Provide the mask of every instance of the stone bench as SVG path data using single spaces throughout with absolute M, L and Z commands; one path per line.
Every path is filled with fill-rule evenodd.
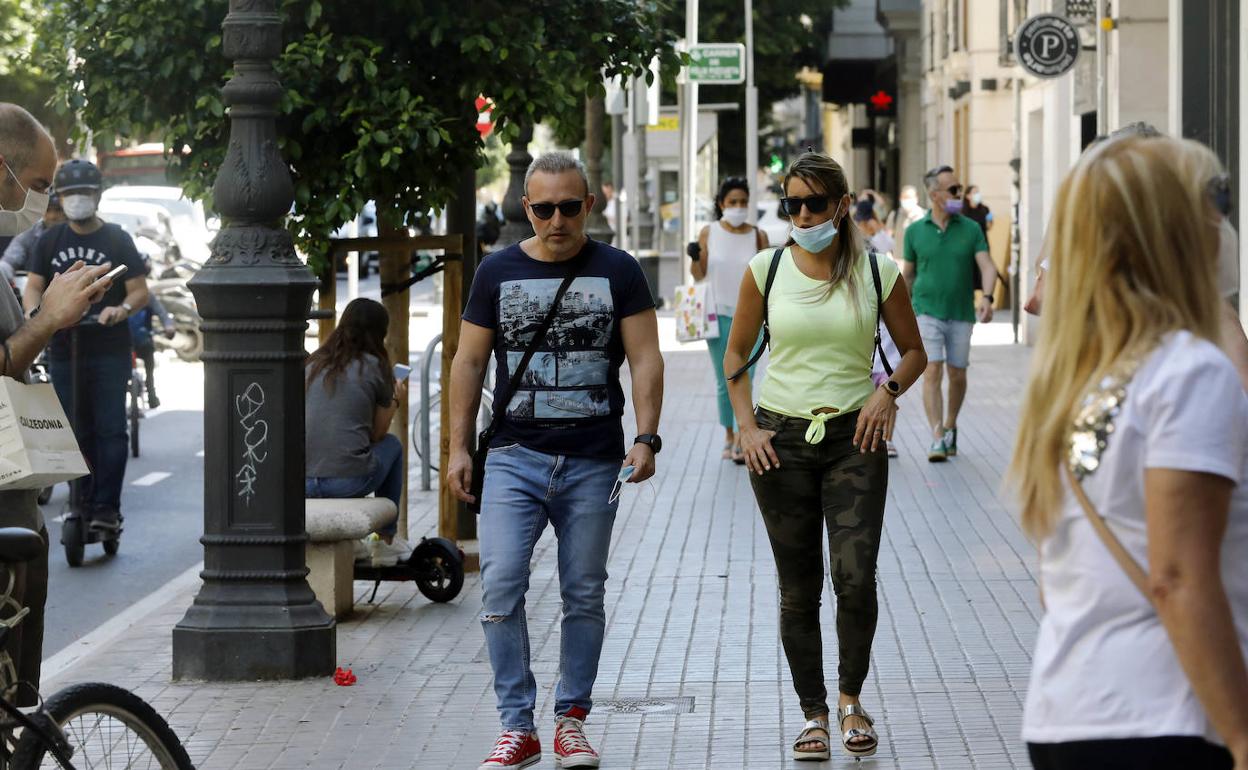
M 352 611 L 354 602 L 353 587 L 354 543 L 397 519 L 397 509 L 389 499 L 373 497 L 369 498 L 330 498 L 306 499 L 306 531 L 309 537 L 306 547 L 306 560 L 309 570 L 308 581 L 317 598 L 327 611 L 339 619 Z

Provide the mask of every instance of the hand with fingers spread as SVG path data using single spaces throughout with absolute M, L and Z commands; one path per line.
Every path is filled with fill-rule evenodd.
M 110 263 L 87 268 L 84 262 L 77 261 L 62 273 L 54 275 L 43 292 L 39 307 L 39 316 L 59 330 L 73 325 L 81 320 L 93 303 L 97 302 L 112 285 L 111 279 L 100 279 L 111 267 Z
M 741 426 L 738 434 L 742 452 L 749 470 L 760 475 L 774 468 L 778 468 L 780 464 L 778 457 L 771 443 L 771 439 L 776 435 L 776 431 L 759 428 L 756 424 L 752 426 Z
M 886 442 L 892 439 L 898 407 L 894 396 L 890 395 L 884 388 L 880 386 L 859 413 L 853 443 L 863 453 L 874 452 L 886 447 Z

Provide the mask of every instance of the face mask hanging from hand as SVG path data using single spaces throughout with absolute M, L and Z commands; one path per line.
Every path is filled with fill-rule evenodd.
M 734 207 L 723 210 L 723 219 L 730 225 L 734 227 L 739 227 L 745 223 L 748 217 L 748 209 L 743 207 Z
M 836 221 L 841 209 L 839 205 L 836 214 L 831 218 L 820 224 L 805 228 L 795 226 L 791 227 L 791 234 L 795 242 L 804 249 L 813 254 L 821 251 L 829 246 L 837 233 Z
M 24 202 L 22 208 L 16 211 L 11 211 L 0 209 L 0 237 L 15 236 L 25 231 L 41 220 L 46 212 L 49 202 L 49 195 L 23 187 L 6 162 L 5 167 L 8 174 L 25 194 Z

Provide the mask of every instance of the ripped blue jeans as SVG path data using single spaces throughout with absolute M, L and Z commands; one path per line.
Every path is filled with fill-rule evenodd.
M 503 730 L 535 731 L 536 682 L 530 666 L 530 643 L 525 608 L 533 551 L 548 521 L 556 532 L 562 611 L 560 646 L 560 678 L 556 689 L 555 714 L 560 716 L 575 706 L 589 711 L 605 630 L 604 602 L 607 559 L 617 504 L 608 502 L 621 461 L 551 455 L 513 445 L 490 450 L 487 461 L 479 528 L 483 594 L 482 624 L 494 675 L 494 686 Z

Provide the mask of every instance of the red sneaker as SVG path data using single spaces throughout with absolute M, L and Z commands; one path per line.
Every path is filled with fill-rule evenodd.
M 479 766 L 479 770 L 497 770 L 501 768 L 513 769 L 527 767 L 540 761 L 541 755 L 540 743 L 537 734 L 514 730 L 509 730 L 501 733 L 492 752 L 486 760 Z
M 587 714 L 583 708 L 572 707 L 568 712 L 556 718 L 555 749 L 556 765 L 563 768 L 598 768 L 600 761 L 599 755 L 590 745 L 583 731 L 583 722 Z

